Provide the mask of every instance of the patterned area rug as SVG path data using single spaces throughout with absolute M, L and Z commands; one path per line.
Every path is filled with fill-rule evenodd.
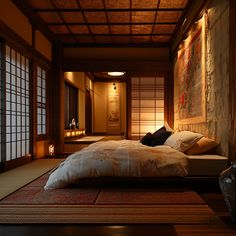
M 205 204 L 201 197 L 195 192 L 190 190 L 184 189 L 178 190 L 180 189 L 152 188 L 139 188 L 102 188 L 96 200 L 96 204 L 101 204 L 105 205 L 109 204 L 113 205 L 124 204 L 139 204 L 146 205 L 144 204 L 150 205 L 148 204 L 154 205 L 152 204 L 159 205 L 200 205 Z
M 134 186 L 114 187 L 105 186 L 103 187 L 94 187 L 84 186 L 59 189 L 45 191 L 43 188 L 48 178 L 49 174 L 47 173 L 10 195 L 0 201 L 0 204 L 84 204 L 107 205 L 115 205 L 126 204 L 130 205 L 134 204 L 147 205 L 159 204 L 182 205 L 198 205 L 205 204 L 201 197 L 196 192 L 183 188 L 179 189 L 154 187 L 140 187 Z
M 94 204 L 99 191 L 99 188 L 91 188 L 87 187 L 79 188 L 73 188 L 59 189 L 48 191 L 44 191 L 43 187 L 48 179 L 48 174 L 46 174 L 32 182 L 0 201 L 0 204 L 8 203 L 13 204 Z
M 214 213 L 205 203 L 197 193 L 188 189 L 176 189 L 152 187 L 110 187 L 106 186 L 102 187 L 92 187 L 86 186 L 45 191 L 43 188 L 48 178 L 48 174 L 46 174 L 3 199 L 0 203 L 0 223 L 187 223 L 207 224 L 210 222 L 218 222 L 219 220 Z

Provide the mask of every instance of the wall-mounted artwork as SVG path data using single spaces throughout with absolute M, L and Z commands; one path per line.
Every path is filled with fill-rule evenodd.
M 107 118 L 107 129 L 108 133 L 119 133 L 120 131 L 120 99 L 119 95 L 108 95 L 108 106 L 107 113 L 108 111 Z
M 204 19 L 201 19 L 198 23 L 193 26 L 187 39 L 182 43 L 182 47 L 178 53 L 177 60 L 175 68 L 175 121 L 179 124 L 188 124 L 206 122 L 205 87 L 205 32 L 205 28 Z

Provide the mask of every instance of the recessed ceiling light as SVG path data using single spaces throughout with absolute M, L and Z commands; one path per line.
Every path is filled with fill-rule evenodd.
M 124 72 L 108 72 L 109 75 L 114 76 L 122 76 L 126 73 Z

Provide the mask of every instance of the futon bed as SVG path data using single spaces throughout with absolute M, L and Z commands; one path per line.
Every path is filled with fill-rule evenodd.
M 124 178 L 148 178 L 173 177 L 200 176 L 218 176 L 222 170 L 226 169 L 228 164 L 228 158 L 219 155 L 209 154 L 218 144 L 213 140 L 205 137 L 201 134 L 188 131 L 183 131 L 172 134 L 163 127 L 153 134 L 149 133 L 139 141 L 130 140 L 108 141 L 103 141 L 94 143 L 83 149 L 71 155 L 63 162 L 51 173 L 47 182 L 44 188 L 46 190 L 66 187 L 72 184 L 78 184 L 81 180 L 107 177 Z
M 63 162 L 51 173 L 45 186 L 45 190 L 65 187 L 69 185 L 78 183 L 81 179 L 86 178 L 109 177 L 156 177 L 179 176 L 186 176 L 188 173 L 188 167 L 187 157 L 185 154 L 165 145 L 151 147 L 144 145 L 138 141 L 130 140 L 121 140 L 117 141 L 110 141 L 98 142 L 91 144 L 87 147 L 71 155 Z

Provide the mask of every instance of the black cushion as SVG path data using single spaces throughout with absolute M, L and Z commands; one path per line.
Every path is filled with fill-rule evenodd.
M 151 146 L 152 140 L 152 135 L 150 132 L 148 133 L 143 137 L 142 138 L 140 141 L 142 144 L 149 146 Z
M 165 127 L 163 125 L 163 127 L 154 132 L 153 135 L 158 135 L 160 133 L 167 131 Z
M 154 133 L 153 133 L 152 137 L 151 146 L 163 145 L 168 137 L 172 134 L 170 131 L 166 131 L 166 129 L 167 128 L 163 127 L 161 128 Z

